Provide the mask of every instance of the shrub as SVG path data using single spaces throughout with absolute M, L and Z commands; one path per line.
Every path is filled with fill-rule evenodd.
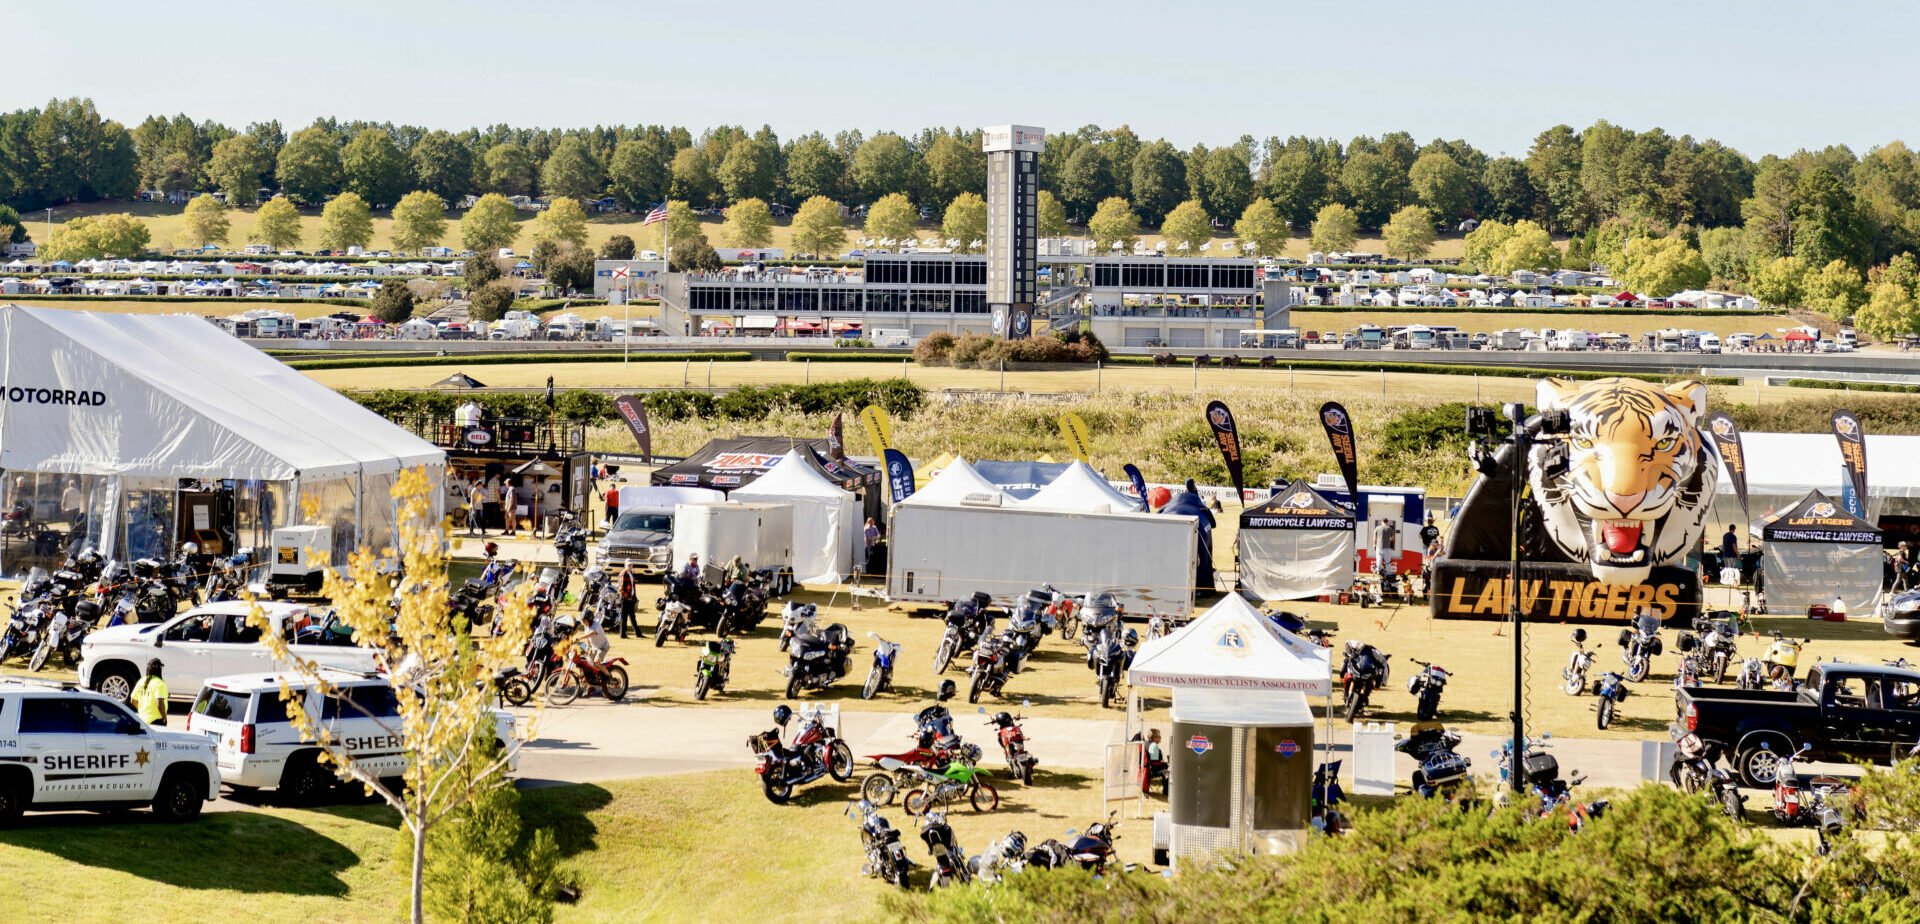
M 944 332 L 937 332 L 922 338 L 913 350 L 913 358 L 919 364 L 931 366 L 947 365 L 950 361 L 950 355 L 956 342 L 952 334 Z
M 956 367 L 967 368 L 976 367 L 992 347 L 996 338 L 974 333 L 966 333 L 956 339 L 949 353 L 950 363 Z

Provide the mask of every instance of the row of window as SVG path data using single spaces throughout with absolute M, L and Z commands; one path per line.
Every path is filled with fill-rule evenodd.
M 1097 264 L 1093 266 L 1093 285 L 1098 288 L 1121 288 L 1146 291 L 1173 289 L 1249 290 L 1255 288 L 1255 268 L 1248 266 L 1216 266 L 1151 262 L 1135 263 L 1129 262 L 1118 264 Z
M 923 261 L 877 260 L 870 259 L 864 264 L 865 280 L 871 284 L 962 285 L 985 285 L 987 264 L 983 261 Z
M 695 312 L 796 313 L 840 314 L 866 311 L 884 313 L 940 313 L 987 314 L 988 310 L 985 292 L 923 291 L 902 291 L 852 288 L 842 289 L 735 289 L 727 287 L 693 287 L 689 293 L 689 308 Z

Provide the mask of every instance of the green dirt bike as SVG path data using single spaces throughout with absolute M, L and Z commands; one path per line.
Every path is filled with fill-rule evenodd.
M 730 661 L 735 649 L 735 643 L 731 640 L 710 640 L 705 643 L 703 652 L 696 666 L 696 683 L 694 693 L 696 700 L 704 700 L 710 691 L 725 691 L 730 672 Z
M 917 767 L 910 767 L 922 786 L 908 792 L 903 800 L 903 807 L 910 816 L 921 816 L 930 811 L 944 811 L 953 802 L 964 797 L 976 811 L 986 812 L 996 810 L 1000 802 L 997 789 L 987 782 L 988 772 L 961 761 L 953 761 L 938 773 Z

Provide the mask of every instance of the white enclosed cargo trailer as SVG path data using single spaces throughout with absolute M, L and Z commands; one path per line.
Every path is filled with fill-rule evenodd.
M 694 553 L 699 556 L 704 580 L 717 581 L 726 562 L 736 555 L 741 556 L 752 569 L 784 572 L 791 569 L 792 507 L 786 504 L 709 502 L 675 506 L 672 545 L 672 570 L 677 573 Z
M 1001 604 L 1010 604 L 1031 589 L 1048 584 L 1065 593 L 1111 592 L 1132 615 L 1162 614 L 1184 617 L 1190 614 L 1197 553 L 1197 520 L 1190 516 L 1137 513 L 1090 513 L 993 506 L 944 506 L 904 504 L 893 508 L 888 536 L 887 597 L 894 602 L 941 602 L 985 591 Z

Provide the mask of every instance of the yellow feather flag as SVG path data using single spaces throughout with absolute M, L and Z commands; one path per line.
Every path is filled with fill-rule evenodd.
M 894 448 L 892 425 L 890 418 L 883 408 L 877 405 L 869 405 L 861 410 L 858 416 L 872 446 L 875 456 L 883 454 L 886 450 Z
M 1090 452 L 1091 448 L 1089 430 L 1085 422 L 1076 413 L 1068 412 L 1060 416 L 1058 423 L 1063 438 L 1072 457 L 1081 462 L 1090 464 Z

